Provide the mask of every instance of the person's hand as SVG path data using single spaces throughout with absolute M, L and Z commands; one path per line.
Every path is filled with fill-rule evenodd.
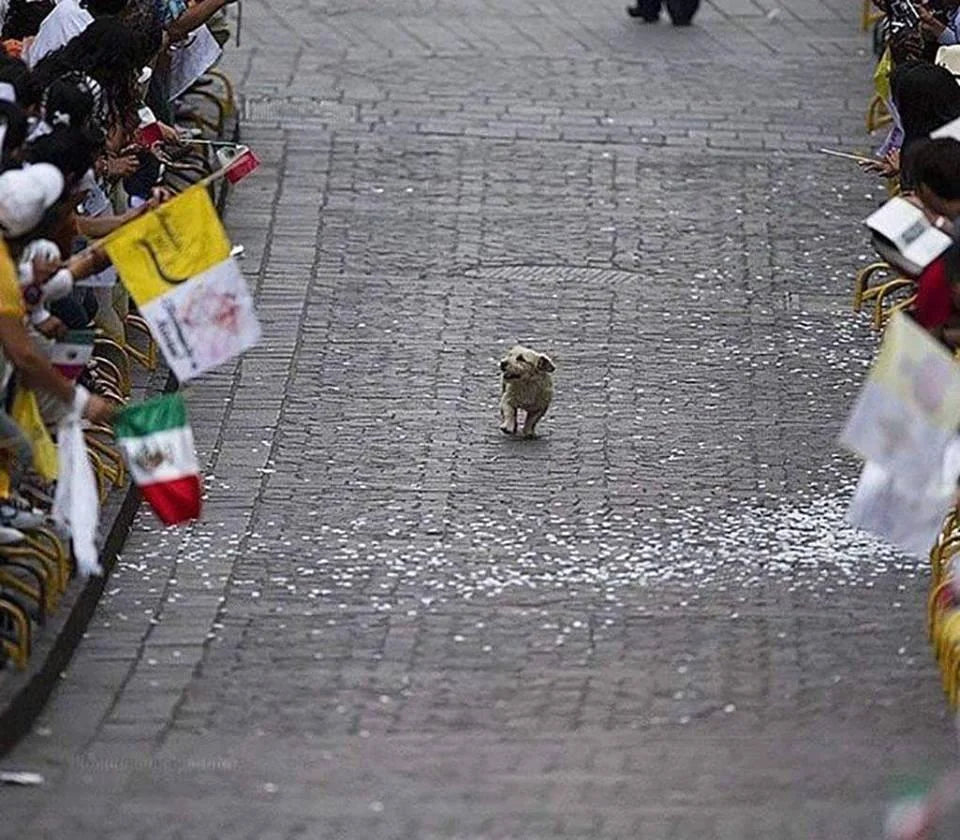
M 889 178 L 899 174 L 901 167 L 901 152 L 899 148 L 894 148 L 887 152 L 884 158 L 888 175 Z
M 58 271 L 62 264 L 60 260 L 41 255 L 36 255 L 32 261 L 32 265 L 33 283 L 39 286 L 43 285 Z
M 82 416 L 95 424 L 100 425 L 109 425 L 113 420 L 117 410 L 115 405 L 109 401 L 97 395 L 90 394 Z
M 85 278 L 104 270 L 112 264 L 105 251 L 101 248 L 93 248 L 79 253 L 71 257 L 67 262 L 67 268 L 74 279 Z
M 51 339 L 61 339 L 65 337 L 68 330 L 66 326 L 60 319 L 55 316 L 51 316 L 36 326 L 36 329 L 44 336 Z
M 886 153 L 883 158 L 867 162 L 863 162 L 858 164 L 865 172 L 876 174 L 889 178 L 896 176 L 900 170 L 900 153 L 899 149 L 894 149 Z
M 111 178 L 126 178 L 137 172 L 140 167 L 140 162 L 139 157 L 136 153 L 126 152 L 116 156 L 111 156 L 106 158 L 104 167 L 106 175 Z
M 165 202 L 174 198 L 176 194 L 170 188 L 160 185 L 154 186 L 151 190 L 151 197 L 147 203 L 150 209 L 155 209 Z
M 934 40 L 938 39 L 945 30 L 946 26 L 936 18 L 927 6 L 917 5 L 917 12 L 920 18 L 921 24 L 921 29 L 924 34 L 928 35 Z
M 161 134 L 163 142 L 176 145 L 181 145 L 181 138 L 177 129 L 159 120 L 157 124 Z
M 126 210 L 120 217 L 122 224 L 126 224 L 136 219 L 145 214 L 154 208 L 150 206 L 150 201 L 148 200 Z

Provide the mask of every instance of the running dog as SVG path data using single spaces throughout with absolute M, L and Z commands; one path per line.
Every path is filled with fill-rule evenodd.
M 518 409 L 523 409 L 526 415 L 522 433 L 523 438 L 534 438 L 537 423 L 542 419 L 551 403 L 553 392 L 553 384 L 550 374 L 557 369 L 549 357 L 521 345 L 515 345 L 499 363 L 501 374 L 501 396 L 500 401 L 501 431 L 509 435 L 516 435 L 518 431 Z

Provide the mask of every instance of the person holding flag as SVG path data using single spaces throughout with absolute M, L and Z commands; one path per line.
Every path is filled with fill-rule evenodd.
M 64 187 L 64 177 L 57 168 L 49 164 L 37 164 L 21 170 L 10 170 L 0 175 L 0 230 L 5 238 L 0 240 L 0 346 L 4 355 L 26 385 L 54 397 L 66 406 L 81 410 L 84 417 L 95 423 L 109 423 L 114 415 L 115 408 L 109 401 L 89 393 L 60 374 L 38 348 L 25 325 L 26 310 L 18 279 L 18 273 L 4 239 L 25 236 L 37 227 L 49 209 L 60 200 Z

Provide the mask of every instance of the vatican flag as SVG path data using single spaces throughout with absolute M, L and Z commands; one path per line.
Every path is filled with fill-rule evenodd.
M 178 380 L 184 383 L 233 358 L 256 344 L 260 336 L 260 327 L 247 286 L 236 261 L 230 256 L 231 246 L 206 189 L 199 185 L 121 228 L 106 240 L 104 247 Z

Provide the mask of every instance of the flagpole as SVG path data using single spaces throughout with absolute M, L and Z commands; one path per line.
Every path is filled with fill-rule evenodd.
M 106 235 L 90 242 L 81 251 L 71 254 L 71 258 L 86 256 L 91 252 L 100 249 L 118 236 L 126 226 L 138 220 L 148 213 L 143 213 L 122 224 Z M 187 189 L 204 188 L 226 176 L 227 172 L 235 165 L 236 161 L 232 161 L 228 164 L 192 185 Z
M 826 148 L 819 148 L 819 152 L 827 155 L 855 161 L 859 163 L 879 163 L 880 161 L 876 159 L 848 153 Z
M 245 145 L 240 143 L 228 141 L 218 141 L 202 139 L 185 139 L 180 142 L 189 145 L 202 145 L 212 147 L 219 147 L 240 146 Z

